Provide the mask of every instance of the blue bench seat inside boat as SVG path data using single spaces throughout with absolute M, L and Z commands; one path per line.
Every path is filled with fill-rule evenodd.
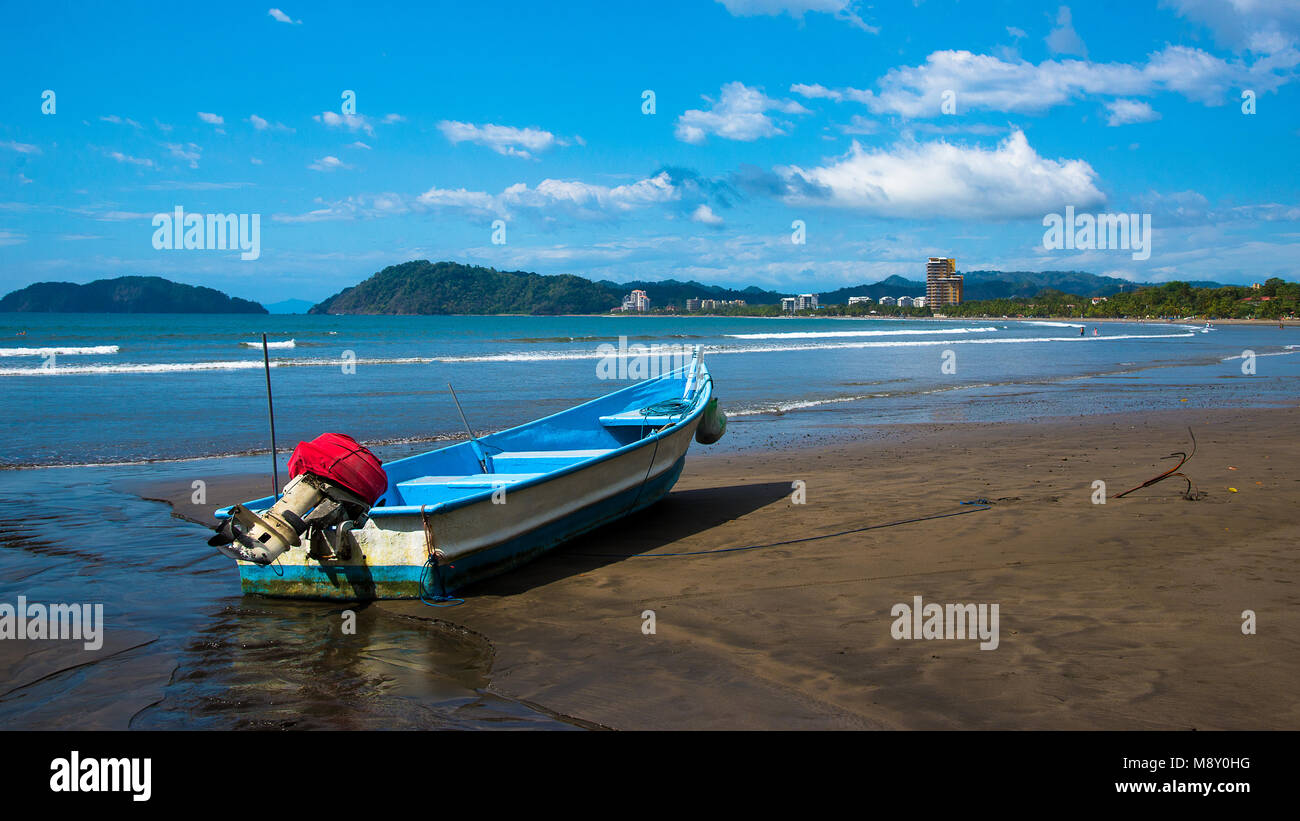
M 659 427 L 681 420 L 681 415 L 672 416 L 660 415 L 643 415 L 639 409 L 616 414 L 599 416 L 600 424 L 606 427 Z
M 420 476 L 396 482 L 396 488 L 401 500 L 391 500 L 385 504 L 430 505 L 479 493 L 502 486 L 508 487 L 609 453 L 613 449 L 582 449 L 578 450 L 517 451 L 501 452 L 490 456 L 494 472 L 457 475 L 434 475 Z
M 480 493 L 502 486 L 509 486 L 544 475 L 540 473 L 503 473 L 481 474 L 458 476 L 422 476 L 395 484 L 402 501 L 393 503 L 412 505 L 430 505 Z
M 603 455 L 612 451 L 612 449 L 603 449 L 551 450 L 533 451 L 505 451 L 489 455 L 494 470 L 499 473 L 524 472 L 540 472 L 544 473 L 562 469 Z

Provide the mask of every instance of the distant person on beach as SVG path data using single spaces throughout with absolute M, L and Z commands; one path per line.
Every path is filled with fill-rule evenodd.
M 1084 336 L 1085 334 L 1085 328 L 1081 327 L 1080 330 L 1080 336 Z

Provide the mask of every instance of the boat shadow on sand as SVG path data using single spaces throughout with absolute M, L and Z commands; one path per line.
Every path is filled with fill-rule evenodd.
M 656 551 L 729 522 L 789 496 L 792 488 L 788 482 L 768 482 L 674 491 L 654 505 L 578 537 L 534 560 L 505 574 L 464 587 L 458 594 L 467 597 L 516 595 L 537 587 Z M 712 549 L 720 544 L 697 544 L 684 550 Z

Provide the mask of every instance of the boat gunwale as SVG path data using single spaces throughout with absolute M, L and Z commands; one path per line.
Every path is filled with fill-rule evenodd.
M 662 439 L 677 432 L 683 426 L 702 414 L 712 396 L 714 383 L 701 355 L 693 363 L 661 375 L 539 418 L 478 438 L 482 441 L 572 412 L 604 400 L 619 393 L 642 387 L 650 382 L 675 379 L 680 376 L 690 377 L 688 370 L 694 365 L 698 366 L 693 384 L 695 389 L 692 408 L 678 420 L 649 435 L 599 455 L 547 472 L 528 480 L 509 486 L 511 493 L 557 479 L 632 452 L 651 443 L 657 444 Z M 449 511 L 480 502 L 494 492 L 497 487 L 488 487 L 480 492 L 429 505 L 404 505 L 385 507 L 372 507 L 367 514 L 368 518 L 389 518 Z M 280 496 L 263 497 L 243 503 L 244 507 L 254 510 L 270 508 Z M 392 461 L 390 465 L 418 458 L 466 443 L 462 442 Z M 227 519 L 233 505 L 217 510 L 213 515 L 218 519 Z

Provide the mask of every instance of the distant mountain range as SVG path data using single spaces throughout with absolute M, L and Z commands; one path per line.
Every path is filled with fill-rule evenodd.
M 65 282 L 41 282 L 12 292 L 0 299 L 0 312 L 103 313 L 196 313 L 219 314 L 266 314 L 267 310 L 256 302 L 232 297 L 210 288 L 176 283 L 159 277 L 126 276 L 81 284 Z
M 623 296 L 635 288 L 647 291 L 654 307 L 673 306 L 682 311 L 687 299 L 744 300 L 749 306 L 774 305 L 793 293 L 750 287 L 741 289 L 677 280 L 619 282 L 594 281 L 575 275 L 544 275 L 521 271 L 505 271 L 447 261 L 418 260 L 388 267 L 315 305 L 300 299 L 283 300 L 264 307 L 253 301 L 232 297 L 210 288 L 180 284 L 158 277 L 129 276 L 99 280 L 83 285 L 64 282 L 37 283 L 0 298 L 0 312 L 327 314 L 533 314 L 544 315 L 605 313 L 620 304 Z M 965 301 L 1038 296 L 1052 291 L 1088 297 L 1135 291 L 1148 285 L 1079 271 L 1009 272 L 980 270 L 963 272 Z M 923 296 L 925 282 L 892 276 L 879 282 L 817 292 L 822 305 L 845 304 L 850 296 Z M 1216 282 L 1191 282 L 1193 287 L 1220 287 Z
M 496 314 L 513 313 L 536 314 L 607 313 L 617 300 L 605 286 L 574 275 L 547 276 L 520 271 L 508 272 L 450 262 L 433 263 L 421 259 L 389 267 L 321 302 L 309 311 L 314 314 Z
M 446 261 L 435 263 L 423 260 L 387 267 L 355 286 L 347 288 L 312 308 L 310 313 L 347 314 L 537 314 L 604 313 L 620 304 L 623 296 L 634 289 L 646 290 L 655 308 L 671 305 L 683 310 L 687 298 L 727 300 L 743 299 L 749 305 L 771 305 L 794 293 L 766 290 L 752 286 L 738 289 L 679 280 L 616 282 L 605 280 L 595 282 L 575 275 L 543 275 L 519 271 L 508 272 Z M 1145 284 L 1078 271 L 1018 272 L 964 271 L 964 298 L 968 301 L 1015 297 L 1033 297 L 1043 292 L 1055 290 L 1087 297 L 1106 296 L 1147 286 Z M 845 304 L 850 296 L 916 296 L 925 294 L 925 282 L 892 276 L 880 282 L 819 292 L 820 304 Z M 1219 287 L 1215 282 L 1193 282 L 1195 287 Z

